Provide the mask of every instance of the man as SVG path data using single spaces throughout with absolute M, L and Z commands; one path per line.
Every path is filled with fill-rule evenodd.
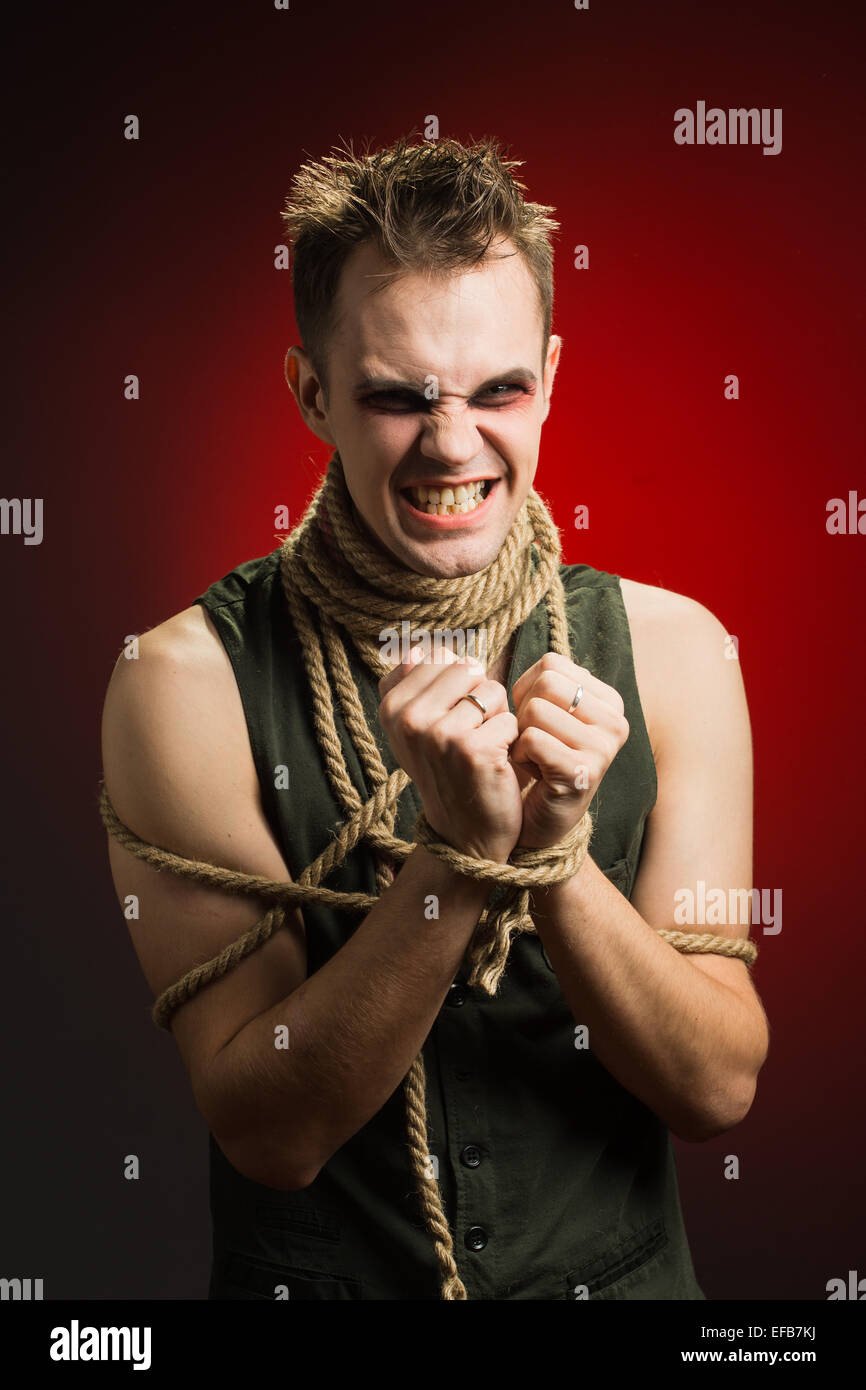
M 395 832 L 411 842 L 416 812 L 423 810 L 434 844 L 417 843 L 391 882 L 377 867 L 375 905 L 354 921 L 312 898 L 261 946 L 175 1011 L 170 1023 L 212 1138 L 213 1298 L 606 1298 L 700 1298 L 682 1222 L 669 1132 L 696 1143 L 733 1128 L 749 1110 L 768 1045 L 767 1021 L 743 960 L 670 949 L 676 891 L 700 880 L 734 889 L 751 884 L 751 745 L 743 683 L 720 622 L 692 599 L 581 566 L 560 566 L 568 640 L 565 654 L 556 611 L 533 600 L 487 669 L 453 657 L 401 662 L 376 682 L 359 653 L 351 607 L 328 588 L 328 572 L 352 551 L 366 574 L 371 610 L 399 630 L 411 594 L 475 593 L 473 576 L 498 576 L 527 510 L 562 344 L 552 333 L 551 209 L 526 202 L 494 144 L 407 144 L 371 155 L 334 157 L 300 171 L 285 216 L 295 247 L 292 283 L 303 346 L 289 349 L 286 377 L 306 425 L 336 451 L 328 472 L 329 498 L 304 579 L 297 549 L 280 588 L 279 553 L 239 566 L 188 608 L 141 636 L 139 662 L 118 661 L 104 703 L 103 756 L 106 787 L 121 823 L 175 854 L 274 880 L 296 879 L 335 836 L 375 784 L 375 759 L 411 778 Z M 234 941 L 260 917 L 261 906 L 161 874 L 110 842 L 117 895 L 138 894 L 143 912 L 130 926 L 143 971 L 156 995 Z M 466 861 L 504 867 L 534 849 L 549 866 L 592 811 L 592 845 L 576 872 L 531 890 L 529 930 L 514 939 L 497 993 L 472 986 L 465 960 L 492 886 L 467 874 Z M 398 1091 L 419 1054 L 426 1060 L 427 1092 L 408 1115 L 426 1117 L 430 1168 L 442 1206 L 416 1202 Z M 340 888 L 374 887 L 372 851 L 360 843 L 344 858 Z M 327 670 L 311 623 L 331 632 Z M 391 599 L 380 603 L 378 572 L 392 576 Z

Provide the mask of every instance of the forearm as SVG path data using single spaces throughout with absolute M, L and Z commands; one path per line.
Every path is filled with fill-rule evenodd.
M 579 873 L 561 884 L 533 892 L 532 918 L 577 1024 L 587 1025 L 589 1048 L 608 1071 L 682 1138 L 700 1140 L 734 1126 L 748 1110 L 767 1045 L 766 1023 L 759 1005 L 752 1011 L 734 992 L 695 968 L 688 957 L 673 950 L 607 880 L 589 855 Z
M 220 1098 L 217 1110 L 222 1119 L 216 1136 L 233 1162 L 254 1179 L 275 1187 L 306 1186 L 322 1165 L 381 1108 L 404 1078 L 428 1034 L 457 971 L 491 888 L 460 876 L 419 846 L 404 864 L 392 884 L 342 948 L 291 995 L 247 1024 L 216 1057 L 209 1082 Z M 288 1048 L 275 1047 L 276 1030 L 283 1024 L 288 1030 Z M 431 894 L 438 899 L 439 920 L 424 913 Z

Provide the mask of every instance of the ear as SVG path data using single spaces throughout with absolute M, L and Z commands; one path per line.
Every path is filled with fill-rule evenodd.
M 285 376 L 306 425 L 321 440 L 336 447 L 336 440 L 328 422 L 328 409 L 322 384 L 306 352 L 301 347 L 294 345 L 287 352 L 284 366 Z
M 547 419 L 549 413 L 554 379 L 558 367 L 562 345 L 562 339 L 557 335 L 551 335 L 549 340 L 543 374 L 543 388 L 545 400 L 543 415 L 543 420 Z

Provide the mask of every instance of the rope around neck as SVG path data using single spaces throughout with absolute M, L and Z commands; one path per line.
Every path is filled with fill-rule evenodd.
M 564 592 L 559 572 L 561 553 L 558 531 L 543 500 L 532 488 L 496 559 L 481 572 L 448 580 L 425 577 L 395 564 L 357 524 L 339 456 L 335 450 L 322 483 L 297 528 L 284 540 L 280 558 L 281 583 L 302 648 L 312 699 L 317 738 L 330 785 L 344 816 L 332 841 L 295 881 L 281 882 L 182 857 L 142 840 L 118 819 L 101 780 L 98 807 L 105 829 L 126 849 L 154 867 L 235 895 L 256 897 L 270 904 L 258 922 L 211 960 L 192 969 L 156 999 L 151 1016 L 165 1030 L 176 1010 L 210 983 L 226 975 L 285 924 L 294 908 L 313 902 L 340 911 L 369 912 L 393 881 L 393 863 L 403 863 L 420 843 L 460 873 L 498 886 L 498 901 L 484 908 L 467 951 L 468 984 L 496 995 L 514 934 L 536 931 L 529 910 L 531 887 L 563 881 L 579 870 L 587 854 L 593 827 L 589 811 L 562 842 L 546 850 L 514 850 L 507 864 L 470 857 L 437 840 L 422 811 L 415 823 L 412 843 L 394 836 L 398 800 L 410 780 L 401 768 L 389 774 L 365 716 L 343 644 L 347 635 L 376 679 L 391 669 L 381 658 L 377 634 L 393 622 L 395 606 L 414 630 L 487 628 L 487 662 L 493 666 L 515 632 L 543 598 L 547 608 L 551 649 L 571 659 Z M 429 1161 L 424 1060 L 420 1050 L 403 1081 L 409 1157 L 424 1220 L 436 1252 L 442 1299 L 463 1301 L 468 1297 L 455 1260 L 453 1239 Z M 322 882 L 362 844 L 374 850 L 377 894 L 332 891 Z M 750 967 L 758 952 L 752 941 L 709 934 L 657 930 L 679 952 L 710 953 L 742 958 Z M 334 718 L 333 691 L 372 792 L 364 803 L 349 775 Z

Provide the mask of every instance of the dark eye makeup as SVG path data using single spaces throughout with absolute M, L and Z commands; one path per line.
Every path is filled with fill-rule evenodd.
M 395 402 L 404 408 L 393 413 L 411 413 L 418 410 L 424 410 L 433 403 L 425 397 L 409 391 L 394 390 L 388 391 L 373 392 L 360 398 L 360 404 L 374 408 L 389 409 L 388 402 Z M 498 391 L 500 385 L 505 388 L 506 395 L 497 395 L 495 399 L 482 408 L 498 408 L 511 403 L 511 393 L 529 395 L 527 388 L 517 383 L 503 382 L 486 389 L 481 395 L 490 395 Z

